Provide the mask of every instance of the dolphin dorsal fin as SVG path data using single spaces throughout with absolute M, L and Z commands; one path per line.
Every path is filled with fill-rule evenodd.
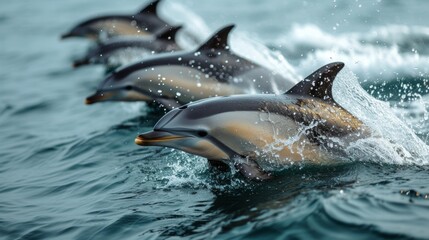
M 306 96 L 321 99 L 327 101 L 335 102 L 333 98 L 332 91 L 333 82 L 340 70 L 344 67 L 344 63 L 340 62 L 333 62 L 322 67 L 317 70 L 313 73 L 308 76 L 303 80 L 297 84 L 291 89 L 284 94 Z
M 174 27 L 168 28 L 164 30 L 162 30 L 158 33 L 156 34 L 156 38 L 168 41 L 175 41 L 176 35 L 178 31 L 183 27 L 181 26 L 176 26 Z
M 236 25 L 233 24 L 226 26 L 221 29 L 217 32 L 211 37 L 203 44 L 199 47 L 197 51 L 206 50 L 217 50 L 215 49 L 222 50 L 229 49 L 228 40 L 229 35 L 231 31 L 235 26 Z
M 147 5 L 141 10 L 140 9 L 139 14 L 152 14 L 157 15 L 157 10 L 158 4 L 159 4 L 161 0 L 155 0 L 151 2 Z

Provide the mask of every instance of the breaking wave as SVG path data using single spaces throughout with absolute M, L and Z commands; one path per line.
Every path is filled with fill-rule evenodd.
M 398 80 L 398 78 L 406 79 L 411 78 L 416 78 L 420 80 L 428 78 L 429 66 L 429 52 L 426 45 L 429 41 L 429 28 L 425 27 L 414 27 L 393 25 L 373 28 L 368 32 L 362 33 L 354 32 L 339 34 L 334 36 L 324 31 L 317 26 L 312 24 L 294 24 L 290 31 L 278 38 L 272 45 L 281 49 L 287 58 L 297 59 L 299 69 L 304 72 L 310 72 L 314 69 L 329 62 L 336 61 L 343 61 L 359 78 L 362 83 L 383 83 Z M 428 85 L 427 80 L 425 80 L 426 87 Z

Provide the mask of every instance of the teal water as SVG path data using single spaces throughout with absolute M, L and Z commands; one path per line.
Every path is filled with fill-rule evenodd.
M 429 159 L 427 149 L 429 142 L 429 97 L 428 93 L 429 51 L 428 3 L 420 1 L 335 1 L 314 3 L 309 1 L 167 1 L 161 7 L 161 14 L 171 22 L 184 23 L 203 38 L 224 24 L 237 23 L 235 38 L 243 37 L 263 43 L 275 52 L 254 57 L 272 67 L 292 75 L 305 75 L 329 61 L 345 61 L 348 73 L 341 76 L 344 83 L 338 87 L 340 101 L 380 132 L 383 138 L 358 144 L 350 151 L 351 159 L 334 166 L 290 166 L 276 172 L 276 179 L 268 183 L 249 182 L 236 173 L 222 173 L 210 169 L 204 159 L 173 150 L 161 148 L 143 148 L 134 144 L 135 135 L 150 129 L 162 115 L 140 103 L 109 103 L 87 106 L 82 103 L 104 77 L 104 70 L 101 66 L 71 69 L 72 60 L 83 55 L 90 44 L 82 40 L 59 41 L 59 36 L 82 19 L 103 13 L 134 11 L 144 4 L 140 1 L 61 1 L 10 1 L 0 9 L 0 162 L 0 239 L 7 239 L 272 239 L 429 239 L 428 221 L 429 217 Z M 232 45 L 244 55 L 253 55 L 267 50 L 259 45 L 245 45 L 242 40 Z M 352 91 L 358 83 L 374 97 L 386 101 L 385 105 L 367 104 L 376 101 Z

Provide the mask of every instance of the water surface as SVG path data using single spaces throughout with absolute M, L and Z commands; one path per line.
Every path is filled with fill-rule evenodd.
M 205 159 L 169 149 L 139 147 L 133 143 L 135 135 L 150 129 L 162 115 L 139 103 L 109 103 L 86 106 L 82 103 L 104 77 L 103 67 L 71 68 L 71 62 L 85 52 L 89 44 L 81 40 L 59 41 L 59 36 L 84 17 L 109 12 L 131 12 L 143 5 L 142 1 L 42 1 L 15 1 L 4 4 L 0 10 L 0 31 L 2 35 L 0 55 L 0 236 L 4 239 L 175 239 L 179 238 L 254 239 L 322 238 L 327 239 L 388 239 L 428 238 L 429 202 L 427 198 L 428 190 L 429 97 L 428 93 L 429 53 L 428 3 L 421 1 L 337 1 L 315 3 L 307 1 L 180 1 L 166 0 L 161 7 L 162 16 L 174 23 L 183 22 L 203 39 L 216 29 L 228 23 L 237 23 L 232 42 L 233 50 L 298 79 L 330 61 L 345 61 L 347 68 L 339 77 L 336 96 L 340 102 L 379 132 L 382 137 L 358 143 L 350 150 L 351 159 L 334 166 L 307 166 L 293 165 L 277 172 L 275 181 L 267 183 L 248 182 L 235 172 L 224 173 L 209 169 Z M 359 83 L 372 97 L 359 89 Z M 383 105 L 375 98 L 386 101 Z

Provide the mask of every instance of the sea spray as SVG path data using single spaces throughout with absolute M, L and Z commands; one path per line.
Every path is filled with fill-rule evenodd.
M 349 150 L 352 155 L 357 150 L 361 151 L 357 159 L 371 159 L 378 159 L 382 162 L 390 163 L 392 162 L 404 164 L 408 163 L 421 164 L 428 164 L 427 158 L 429 155 L 429 146 L 416 135 L 413 130 L 397 117 L 390 107 L 388 103 L 377 100 L 371 96 L 359 85 L 357 77 L 347 68 L 338 75 L 336 83 L 334 86 L 334 97 L 338 103 L 359 119 L 366 125 L 374 131 L 374 138 L 369 138 L 369 141 L 363 140 L 357 141 L 356 145 L 352 145 Z M 369 153 L 366 157 L 362 158 L 364 152 Z M 366 148 L 371 151 L 362 150 Z
M 205 189 L 224 191 L 229 191 L 236 188 L 245 186 L 248 182 L 240 176 L 240 174 L 232 167 L 227 171 L 223 171 L 212 168 L 209 165 L 207 159 L 180 151 L 180 150 L 171 149 L 169 156 L 170 160 L 166 165 L 165 169 L 162 173 L 162 182 L 158 187 L 162 189 L 174 188 Z

